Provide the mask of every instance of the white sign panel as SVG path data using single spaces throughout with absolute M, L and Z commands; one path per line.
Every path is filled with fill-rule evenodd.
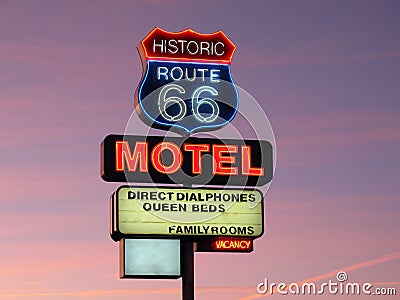
M 181 276 L 180 257 L 180 240 L 175 239 L 122 239 L 120 242 L 120 249 L 121 253 L 120 258 L 120 278 L 126 278 L 178 278 Z
M 112 213 L 111 236 L 116 240 L 128 236 L 167 236 L 171 237 L 188 236 L 204 237 L 219 236 L 250 237 L 254 239 L 263 235 L 263 198 L 261 192 L 257 190 L 235 189 L 200 189 L 152 187 L 121 186 L 112 197 Z

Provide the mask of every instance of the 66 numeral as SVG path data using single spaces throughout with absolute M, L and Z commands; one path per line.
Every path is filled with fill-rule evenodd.
M 163 118 L 168 121 L 175 122 L 179 121 L 183 119 L 187 112 L 186 104 L 183 99 L 177 96 L 173 96 L 167 97 L 167 93 L 172 90 L 176 91 L 180 94 L 185 94 L 186 92 L 184 88 L 176 84 L 172 83 L 163 87 L 160 92 L 158 100 L 158 105 L 160 113 Z M 195 118 L 200 122 L 205 123 L 211 123 L 218 117 L 219 113 L 219 108 L 217 103 L 213 99 L 209 98 L 205 98 L 199 99 L 201 94 L 207 92 L 214 96 L 218 96 L 218 91 L 212 87 L 208 86 L 201 86 L 194 91 L 191 98 L 192 102 L 192 113 Z M 167 111 L 167 107 L 173 104 L 177 104 L 179 107 L 179 112 L 174 115 L 170 115 Z M 211 108 L 212 112 L 209 116 L 203 116 L 200 112 L 200 107 L 205 104 Z

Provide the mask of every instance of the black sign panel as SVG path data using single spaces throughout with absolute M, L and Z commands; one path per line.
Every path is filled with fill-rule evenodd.
M 164 183 L 172 183 L 206 185 L 261 186 L 271 181 L 273 173 L 272 145 L 267 141 L 228 139 L 165 137 L 152 136 L 108 135 L 101 144 L 101 176 L 103 180 L 111 182 Z

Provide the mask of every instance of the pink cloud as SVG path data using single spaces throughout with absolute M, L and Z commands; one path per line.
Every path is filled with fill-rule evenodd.
M 0 48 L 0 57 L 4 58 L 3 65 L 4 74 L 7 85 L 2 89 L 1 96 L 2 108 L 0 112 L 0 149 L 21 145 L 26 145 L 45 141 L 62 142 L 69 138 L 76 138 L 89 137 L 103 132 L 110 122 L 118 123 L 121 132 L 130 114 L 126 109 L 133 109 L 133 92 L 135 88 L 134 83 L 139 81 L 141 70 L 138 56 L 135 62 L 134 49 L 128 49 L 124 55 L 115 55 L 114 48 L 95 48 L 86 46 L 50 47 L 45 45 L 3 44 Z M 115 89 L 121 81 L 126 83 L 125 89 L 120 87 L 121 91 L 114 92 L 111 88 Z M 110 114 L 115 115 L 124 111 L 120 118 L 110 118 Z M 132 64 L 126 64 L 127 59 Z M 108 59 L 112 55 L 114 60 Z M 132 79 L 132 85 L 128 84 Z
M 371 51 L 363 53 L 357 53 L 349 51 L 343 54 L 343 48 L 338 49 L 339 44 L 333 44 L 330 40 L 323 46 L 323 42 L 320 38 L 319 40 L 308 44 L 299 44 L 295 45 L 291 48 L 280 48 L 278 53 L 272 49 L 268 49 L 245 45 L 241 45 L 234 57 L 234 62 L 237 66 L 252 67 L 279 67 L 324 64 L 333 63 L 362 62 L 389 59 L 396 59 L 400 58 L 400 52 L 396 51 L 385 50 L 374 52 Z
M 54 166 L 56 167 L 46 165 L 40 166 L 25 166 L 23 170 L 19 168 L 2 168 L 0 171 L 0 176 L 2 180 L 0 191 L 1 196 L 0 201 L 3 205 L 7 203 L 18 203 L 22 204 L 33 200 L 42 199 L 47 201 L 50 199 L 61 199 L 71 198 L 71 204 L 75 205 L 77 201 L 84 205 L 89 202 L 92 203 L 96 199 L 87 199 L 86 201 L 78 200 L 89 193 L 95 196 L 104 193 L 103 203 L 108 200 L 109 195 L 118 184 L 110 184 L 102 183 L 99 172 L 99 167 L 96 165 L 94 169 L 88 168 L 87 165 L 82 163 L 81 166 L 87 166 L 78 172 L 76 166 Z M 40 200 L 38 204 L 40 207 Z
M 378 112 L 364 112 L 356 113 L 346 112 L 322 114 L 310 117 L 308 116 L 293 116 L 285 126 L 295 128 L 290 134 L 276 135 L 278 155 L 278 161 L 279 167 L 298 166 L 321 163 L 337 160 L 353 160 L 362 159 L 369 155 L 367 151 L 357 151 L 356 148 L 364 145 L 383 145 L 386 143 L 398 143 L 400 140 L 399 124 L 400 114 L 396 112 L 382 111 Z M 353 151 L 347 153 L 346 157 L 333 155 L 337 149 L 350 149 Z
M 52 292 L 30 293 L 0 294 L 0 298 L 5 297 L 15 298 L 36 297 L 68 296 L 84 298 L 101 297 L 112 297 L 132 295 L 156 295 L 177 294 L 181 294 L 181 288 L 160 288 L 156 289 L 140 289 L 100 290 L 94 290 L 74 291 L 66 292 L 68 291 Z M 252 287 L 196 287 L 196 293 L 201 294 L 209 292 L 228 293 L 247 292 L 252 289 L 255 289 Z

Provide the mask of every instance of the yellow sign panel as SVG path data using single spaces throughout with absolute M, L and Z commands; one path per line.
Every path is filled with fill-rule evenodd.
M 146 187 L 122 186 L 111 197 L 112 204 L 111 235 L 114 240 L 118 240 L 125 236 L 201 236 L 207 237 L 216 236 L 236 236 L 258 238 L 263 234 L 263 195 L 259 190 L 237 189 L 222 189 Z

